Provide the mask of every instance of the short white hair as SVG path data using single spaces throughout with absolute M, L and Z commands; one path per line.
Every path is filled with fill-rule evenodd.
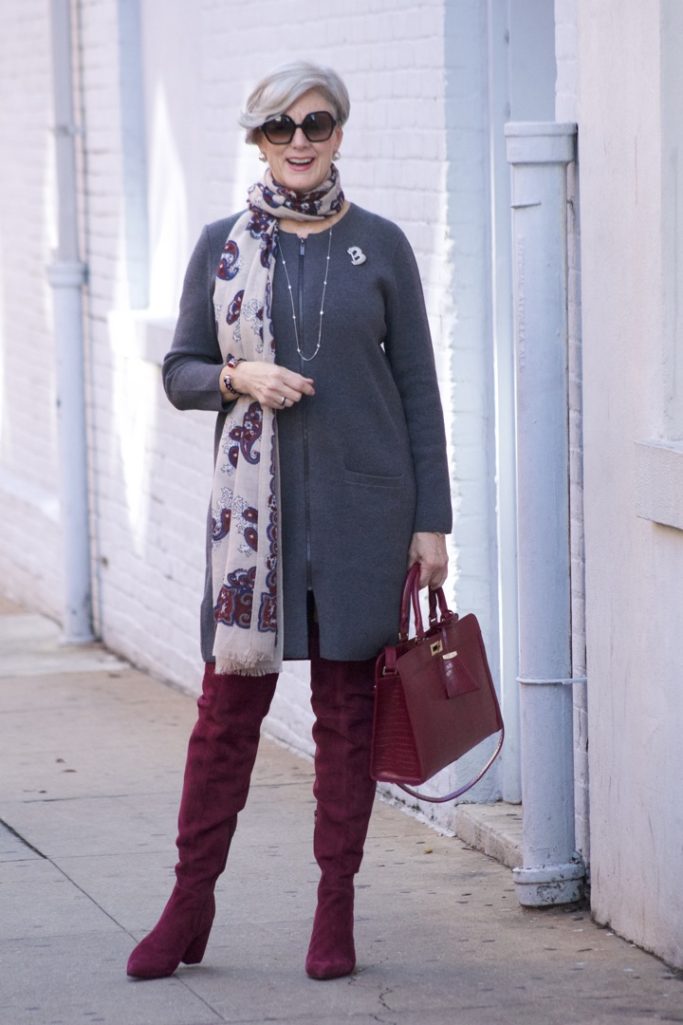
M 303 60 L 298 60 L 280 66 L 263 78 L 253 89 L 239 118 L 240 125 L 246 129 L 246 142 L 254 144 L 258 142 L 259 129 L 268 119 L 282 114 L 302 95 L 312 89 L 318 90 L 326 96 L 333 108 L 337 122 L 342 125 L 347 121 L 350 111 L 350 101 L 347 89 L 341 78 L 333 69 Z

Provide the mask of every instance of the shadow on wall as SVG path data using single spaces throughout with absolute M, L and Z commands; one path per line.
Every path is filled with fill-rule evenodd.
M 213 415 L 205 412 L 178 413 L 168 404 L 161 385 L 159 364 L 170 344 L 186 266 L 200 226 L 195 219 L 209 220 L 208 184 L 196 147 L 201 135 L 180 116 L 173 99 L 178 85 L 168 81 L 169 62 L 153 63 L 153 76 L 147 80 L 146 159 L 122 158 L 123 185 L 116 225 L 116 261 L 109 301 L 104 300 L 109 355 L 98 359 L 96 339 L 101 338 L 93 309 L 91 340 L 93 363 L 109 363 L 111 386 L 104 402 L 93 401 L 94 432 L 99 441 L 94 451 L 96 485 L 93 496 L 96 544 L 97 614 L 102 635 L 113 647 L 145 666 L 157 665 L 163 674 L 186 684 L 197 663 L 198 610 L 204 583 L 204 526 L 211 485 Z M 234 111 L 232 128 L 220 140 L 226 151 L 226 191 L 232 198 L 218 216 L 245 209 L 247 188 L 262 172 L 255 147 L 246 147 Z M 129 204 L 139 206 L 140 182 L 129 180 L 131 174 L 149 175 L 144 184 L 147 197 L 149 302 L 145 308 L 136 308 L 140 240 L 132 231 Z M 98 370 L 91 378 L 91 396 L 103 395 Z M 122 133 L 121 145 L 140 145 L 139 136 Z
M 211 424 L 182 419 L 169 407 L 161 385 L 160 360 L 169 344 L 188 253 L 187 181 L 162 82 L 156 85 L 148 119 L 148 160 L 122 160 L 124 179 L 116 225 L 116 260 L 109 302 L 105 299 L 106 335 L 101 335 L 92 310 L 91 339 L 94 372 L 92 380 L 95 476 L 93 493 L 99 626 L 105 640 L 134 661 L 184 683 L 196 662 L 196 619 L 203 583 L 203 531 L 211 456 Z M 126 167 L 146 176 L 142 186 L 148 199 L 145 214 L 152 229 L 144 273 L 145 296 L 149 279 L 149 305 L 135 308 L 142 294 L 136 282 L 140 258 L 140 238 L 130 234 L 129 201 L 137 208 L 141 185 L 125 179 Z M 109 399 L 97 380 L 103 363 L 111 368 Z M 98 337 L 108 342 L 109 357 L 97 356 Z M 206 470 L 206 488 L 201 488 L 198 467 Z M 135 137 L 130 145 L 141 145 Z

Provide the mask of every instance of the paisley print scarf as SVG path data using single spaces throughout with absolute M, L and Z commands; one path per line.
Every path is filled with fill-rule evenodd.
M 238 398 L 225 420 L 215 465 L 212 494 L 212 544 L 211 559 L 216 629 L 214 651 L 217 673 L 237 673 L 256 676 L 280 671 L 283 640 L 282 579 L 280 536 L 280 488 L 276 414 L 248 395 Z M 224 362 L 234 358 L 275 362 L 276 346 L 272 322 L 272 285 L 278 245 L 278 218 L 315 222 L 338 213 L 345 202 L 336 168 L 332 164 L 329 176 L 316 191 L 301 195 L 278 184 L 267 169 L 263 180 L 249 188 L 247 210 L 238 218 L 225 244 L 216 276 L 213 299 L 218 340 Z

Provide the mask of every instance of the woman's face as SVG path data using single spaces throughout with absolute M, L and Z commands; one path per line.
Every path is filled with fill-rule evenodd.
M 336 125 L 329 139 L 323 142 L 309 142 L 301 128 L 297 128 L 290 142 L 282 145 L 272 144 L 260 131 L 258 147 L 265 156 L 275 180 L 282 185 L 299 193 L 307 193 L 317 188 L 328 176 L 334 153 L 340 145 L 343 133 L 341 127 Z M 320 92 L 313 89 L 303 94 L 284 112 L 299 126 L 308 113 L 326 111 L 334 117 L 334 110 L 328 99 Z

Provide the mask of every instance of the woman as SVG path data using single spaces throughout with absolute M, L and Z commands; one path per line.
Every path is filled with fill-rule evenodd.
M 202 959 L 214 916 L 214 886 L 225 865 L 237 818 L 246 801 L 262 720 L 268 712 L 282 659 L 310 659 L 315 752 L 314 854 L 321 870 L 316 913 L 305 967 L 310 977 L 323 980 L 349 974 L 355 966 L 353 931 L 353 878 L 360 865 L 376 787 L 369 775 L 374 660 L 381 647 L 396 640 L 401 587 L 408 564 L 421 562 L 421 586 L 440 587 L 448 571 L 444 536 L 452 525 L 443 420 L 420 281 L 411 249 L 399 227 L 346 201 L 334 163 L 350 108 L 346 87 L 334 71 L 298 61 L 268 74 L 250 95 L 241 122 L 267 165 L 264 179 L 249 190 L 248 210 L 205 227 L 188 267 L 173 346 L 164 363 L 164 388 L 176 408 L 216 410 L 215 469 L 208 528 L 206 588 L 201 617 L 202 654 L 206 665 L 197 723 L 190 738 L 180 810 L 176 885 L 156 927 L 132 952 L 127 971 L 138 978 L 159 978 Z

